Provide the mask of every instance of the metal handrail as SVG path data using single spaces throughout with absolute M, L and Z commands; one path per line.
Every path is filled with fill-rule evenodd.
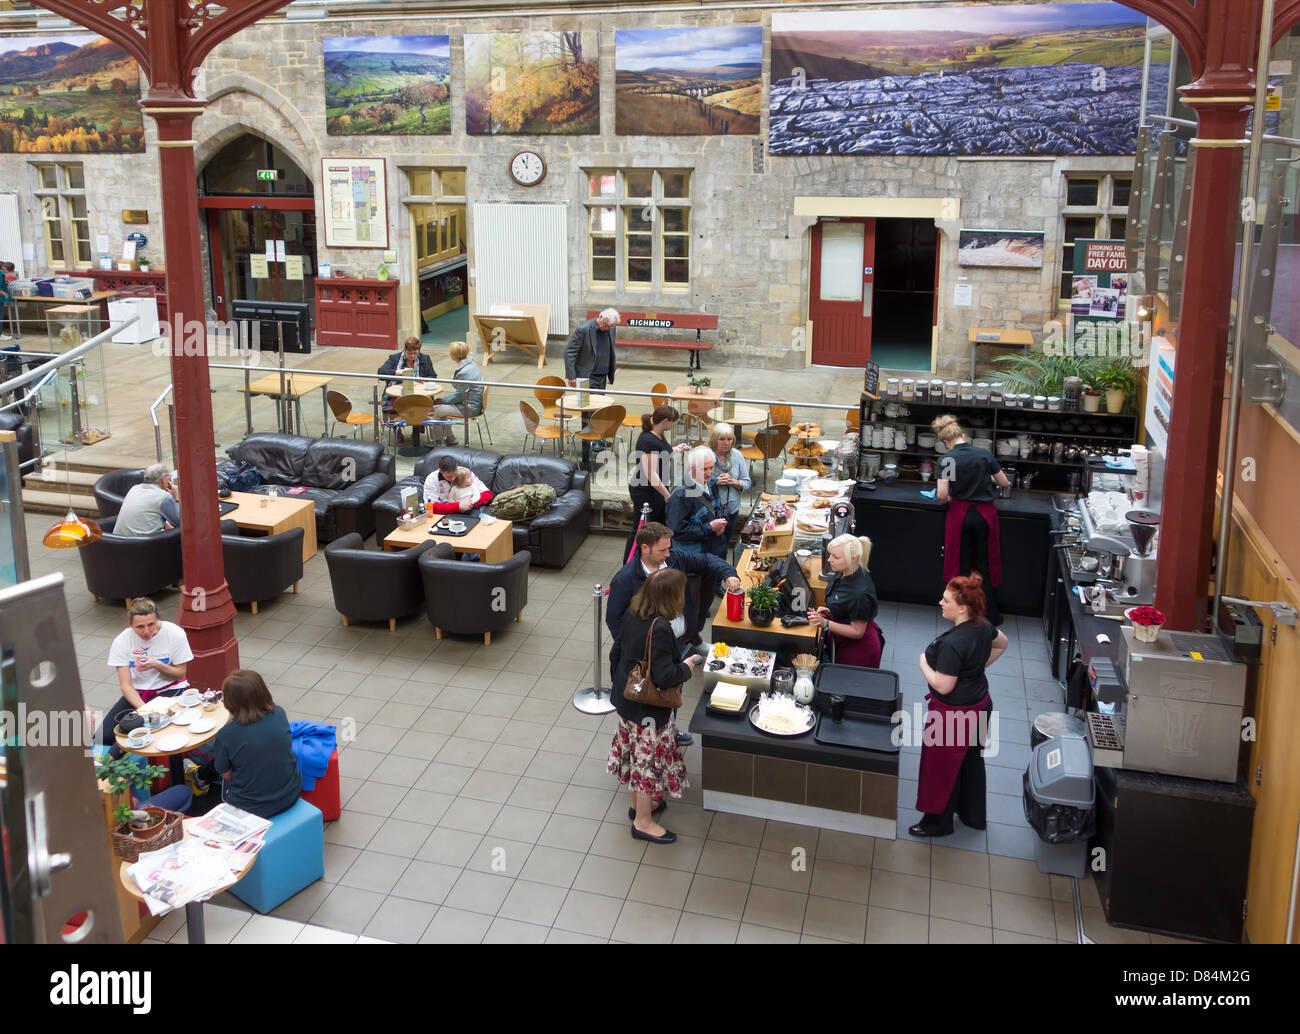
M 157 407 L 162 403 L 164 399 L 173 389 L 173 384 L 169 383 L 152 404 L 150 408 L 150 415 L 154 430 L 157 458 L 160 463 L 163 459 L 163 455 L 160 426 L 156 414 Z
M 38 382 L 23 398 L 0 407 L 0 412 L 24 405 L 48 384 L 57 374 L 57 370 L 52 370 Z
M 36 368 L 0 384 L 0 394 L 10 392 L 42 378 L 48 372 L 56 370 L 71 363 L 133 324 L 138 321 L 138 316 L 132 316 L 119 323 L 112 323 L 105 329 L 80 345 L 58 356 Z

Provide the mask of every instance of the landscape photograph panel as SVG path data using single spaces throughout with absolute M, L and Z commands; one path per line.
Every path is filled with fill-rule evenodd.
M 323 47 L 327 134 L 332 136 L 353 135 L 437 135 L 450 133 L 450 42 L 447 36 L 417 36 L 329 37 L 322 40 Z
M 1117 3 L 956 7 L 851 12 L 781 13 L 773 14 L 769 111 L 769 152 L 786 155 L 881 154 L 958 155 L 1130 155 L 1136 150 L 1147 18 Z M 1153 41 L 1151 91 L 1164 96 L 1170 50 L 1169 39 Z
M 466 129 L 470 135 L 515 134 L 599 134 L 599 67 L 598 32 L 590 31 L 467 34 L 464 39 L 466 70 Z
M 762 84 L 763 36 L 761 26 L 617 30 L 615 36 L 616 101 L 615 130 L 618 135 L 756 135 L 760 128 Z
M 144 151 L 142 115 L 139 108 L 140 84 L 138 65 L 123 48 L 97 35 L 83 33 L 51 36 L 0 38 L 0 153 L 131 153 Z

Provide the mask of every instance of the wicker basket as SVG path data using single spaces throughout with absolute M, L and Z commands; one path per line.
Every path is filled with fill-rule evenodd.
M 130 862 L 136 862 L 140 855 L 147 852 L 154 851 L 181 840 L 183 833 L 182 821 L 184 817 L 181 812 L 163 811 L 164 819 L 162 827 L 154 836 L 146 840 L 139 839 L 127 833 L 123 833 L 114 828 L 110 835 L 113 852 L 118 858 Z

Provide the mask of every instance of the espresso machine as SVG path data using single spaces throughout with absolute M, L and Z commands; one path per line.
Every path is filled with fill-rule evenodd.
M 1097 560 L 1094 584 L 1105 592 L 1105 608 L 1098 613 L 1121 613 L 1127 608 L 1152 603 L 1155 589 L 1156 539 L 1160 521 L 1159 514 L 1134 502 L 1149 498 L 1140 482 L 1137 468 L 1131 457 L 1107 457 L 1089 461 L 1087 473 L 1089 491 L 1075 502 L 1078 521 L 1077 543 Z

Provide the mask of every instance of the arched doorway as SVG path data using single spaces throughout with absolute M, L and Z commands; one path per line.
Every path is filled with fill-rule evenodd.
M 306 303 L 314 325 L 314 280 L 317 272 L 315 210 L 312 180 L 286 153 L 267 139 L 247 133 L 226 144 L 205 166 L 198 177 L 199 208 L 205 212 L 208 235 L 211 301 L 219 319 L 228 320 L 230 303 L 237 299 Z

